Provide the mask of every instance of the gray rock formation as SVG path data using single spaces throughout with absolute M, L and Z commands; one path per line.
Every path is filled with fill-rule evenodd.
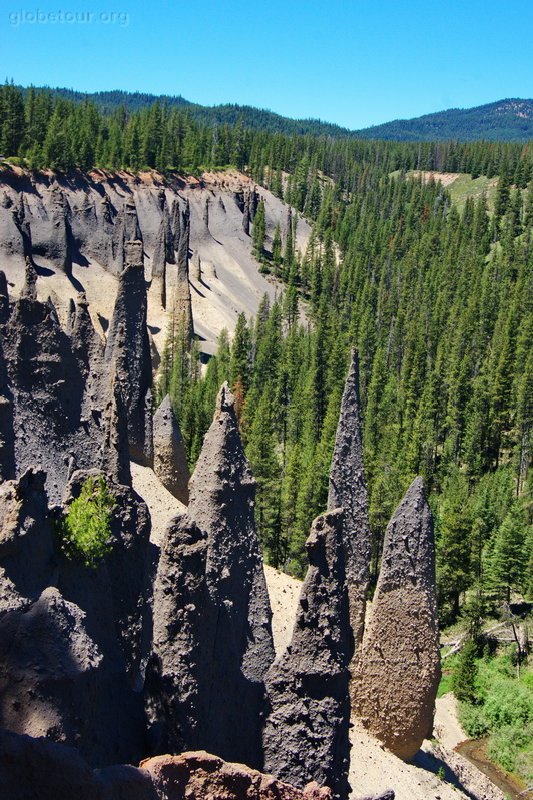
M 56 564 L 54 557 L 54 537 L 52 521 L 48 511 L 48 500 L 44 486 L 46 477 L 43 471 L 28 469 L 18 481 L 6 481 L 0 484 L 0 617 L 7 611 L 27 606 L 38 598 L 42 591 L 52 582 Z
M 16 471 L 15 466 L 14 443 L 13 402 L 12 394 L 8 385 L 7 367 L 4 355 L 3 332 L 2 327 L 8 320 L 10 311 L 7 284 L 4 272 L 0 272 L 0 481 L 15 477 Z
M 70 335 L 72 351 L 77 360 L 79 369 L 84 385 L 81 413 L 82 424 L 92 416 L 101 415 L 108 400 L 109 392 L 106 384 L 108 371 L 107 366 L 104 362 L 104 343 L 94 327 L 89 311 L 89 306 L 85 293 L 79 293 L 74 308 L 74 312 L 71 318 L 71 328 Z
M 368 517 L 368 495 L 364 473 L 362 431 L 360 412 L 358 366 L 357 352 L 353 349 L 350 367 L 343 395 L 329 482 L 328 509 L 342 507 L 345 512 L 343 524 L 343 537 L 346 559 L 346 569 L 350 607 L 350 616 L 356 647 L 361 643 L 363 635 L 367 594 L 370 576 L 371 535 Z
M 176 263 L 177 265 L 177 279 L 178 283 L 183 283 L 188 282 L 189 272 L 189 256 L 190 234 L 190 206 L 188 200 L 186 206 L 181 215 L 179 243 L 178 244 Z
M 4 430 L 3 438 L 9 446 L 11 441 L 16 466 L 15 473 L 6 475 L 12 478 L 22 475 L 29 467 L 40 464 L 47 472 L 47 491 L 52 502 L 60 502 L 73 463 L 82 469 L 98 465 L 95 459 L 100 452 L 102 433 L 99 419 L 92 414 L 82 417 L 86 381 L 80 352 L 74 353 L 71 339 L 61 328 L 53 304 L 39 302 L 35 297 L 35 272 L 28 262 L 26 284 L 20 298 L 16 301 L 3 331 L 2 348 L 5 364 L 6 389 L 2 394 L 9 399 L 12 430 Z
M 165 249 L 165 259 L 168 264 L 175 264 L 174 241 L 174 234 L 172 224 L 172 212 L 169 208 L 165 198 L 163 210 L 164 237 Z
M 105 434 L 103 439 L 101 461 L 100 466 L 105 475 L 109 476 L 114 483 L 125 486 L 131 486 L 131 472 L 130 468 L 127 415 L 122 396 L 120 385 L 114 374 L 109 394 L 105 425 Z
M 154 614 L 153 651 L 147 670 L 145 693 L 150 745 L 153 752 L 176 752 L 202 747 L 209 730 L 217 721 L 209 718 L 209 702 L 213 678 L 213 648 L 217 609 L 211 602 L 206 580 L 207 537 L 187 515 L 181 515 L 172 520 L 166 532 L 162 547 L 154 593 Z
M 195 251 L 192 258 L 191 265 L 191 277 L 193 281 L 200 282 L 202 281 L 202 272 L 201 261 L 200 256 L 198 251 Z
M 78 251 L 83 252 L 85 256 L 96 261 L 105 268 L 113 268 L 113 238 L 115 234 L 115 211 L 108 195 L 104 194 L 101 199 L 86 190 L 79 201 L 73 207 L 71 225 L 74 242 Z
M 109 700 L 105 695 L 102 677 L 102 656 L 86 631 L 83 613 L 73 604 L 65 601 L 57 589 L 50 587 L 44 590 L 39 599 L 28 608 L 12 611 L 0 617 L 0 726 L 14 732 L 45 737 L 84 747 L 94 739 L 96 716 Z M 100 732 L 104 739 L 107 732 Z
M 166 308 L 166 265 L 167 261 L 165 232 L 166 228 L 166 223 L 164 215 L 161 220 L 157 235 L 151 263 L 152 273 L 152 285 L 157 285 L 162 308 Z
M 432 517 L 426 498 L 422 478 L 416 478 L 390 521 L 385 536 L 381 570 L 362 644 L 354 669 L 352 688 L 353 710 L 365 726 L 399 757 L 409 760 L 416 754 L 424 738 L 431 737 L 436 694 L 440 676 L 439 641 L 435 579 L 434 545 Z
M 250 235 L 251 214 L 250 209 L 250 198 L 249 194 L 244 196 L 243 208 L 242 227 L 245 234 Z
M 96 570 L 87 569 L 83 564 L 63 558 L 60 565 L 60 588 L 65 598 L 79 606 L 86 613 L 89 633 L 105 655 L 112 654 L 115 661 L 123 662 L 132 687 L 139 689 L 145 625 L 150 624 L 146 601 L 148 594 L 150 516 L 145 503 L 130 487 L 115 484 L 107 477 L 110 490 L 116 500 L 111 521 L 110 550 Z M 101 473 L 97 470 L 75 472 L 65 491 L 65 504 L 79 496 L 83 483 L 89 476 L 98 477 Z M 117 642 L 123 658 L 115 656 Z
M 164 217 L 162 217 L 158 230 L 154 249 L 151 262 L 152 272 L 152 279 L 157 278 L 162 279 L 165 274 L 166 257 L 165 242 L 165 222 Z
M 0 214 L 0 240 L 3 250 L 8 253 L 18 255 L 25 257 L 32 257 L 32 252 L 31 233 L 29 225 L 26 219 L 24 199 L 23 193 L 20 193 L 17 204 L 15 204 L 9 195 L 4 190 L 0 203 L 0 210 L 5 212 Z
M 266 678 L 267 704 L 263 737 L 265 770 L 300 788 L 312 780 L 332 788 L 335 797 L 346 798 L 348 793 L 350 699 L 349 694 L 349 665 L 353 652 L 353 639 L 350 625 L 343 539 L 343 510 L 337 509 L 316 518 L 306 545 L 310 565 L 302 590 L 290 645 L 269 671 Z
M 181 211 L 178 199 L 174 199 L 171 212 L 171 222 L 172 234 L 173 248 L 176 253 L 178 251 L 181 232 Z
M 271 623 L 271 612 L 254 520 L 255 483 L 242 448 L 231 394 L 226 384 L 220 390 L 213 422 L 206 436 L 190 485 L 189 516 L 199 529 L 207 534 L 205 577 L 210 610 L 205 614 L 206 626 L 197 645 L 200 651 L 209 653 L 208 666 L 203 675 L 202 703 L 207 710 L 207 721 L 201 727 L 201 746 L 222 757 L 255 766 L 261 763 L 260 714 L 264 691 L 263 678 L 274 657 Z M 158 571 L 158 584 L 165 582 L 165 566 Z M 202 660 L 203 656 L 191 655 L 192 659 Z M 156 603 L 155 618 L 160 614 Z
M 166 488 L 184 505 L 188 505 L 188 489 L 189 473 L 186 453 L 179 425 L 172 409 L 169 395 L 166 395 L 154 416 L 153 423 L 154 463 L 154 471 Z
M 143 239 L 137 213 L 137 209 L 133 197 L 128 197 L 124 204 L 115 221 L 112 237 L 112 262 L 109 266 L 110 271 L 119 276 L 127 265 L 127 258 L 125 248 L 127 242 L 141 242 L 141 251 Z
M 22 245 L 22 254 L 26 260 L 27 259 L 33 260 L 33 252 L 30 225 L 26 218 L 24 195 L 22 192 L 19 196 L 19 201 L 18 206 L 13 212 L 13 216 L 15 224 L 20 234 Z
M 68 203 L 64 193 L 58 184 L 54 183 L 50 196 L 50 230 L 46 249 L 43 254 L 48 258 L 62 271 L 70 276 L 72 270 L 73 240 L 70 222 L 70 216 Z
M 152 378 L 150 348 L 147 330 L 147 301 L 142 249 L 142 244 L 139 240 L 125 243 L 126 266 L 119 279 L 119 285 L 112 319 L 105 348 L 105 362 L 115 365 L 116 376 L 127 413 L 130 454 L 132 459 L 142 464 L 151 465 L 153 460 L 152 443 L 151 387 Z

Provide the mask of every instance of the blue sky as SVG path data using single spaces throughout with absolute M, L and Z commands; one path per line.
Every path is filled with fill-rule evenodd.
M 83 90 L 120 89 L 182 95 L 188 99 L 207 104 L 234 102 L 264 107 L 292 117 L 315 117 L 355 128 L 457 106 L 466 107 L 508 97 L 533 97 L 533 4 L 532 0 L 469 0 L 442 2 L 411 0 L 323 0 L 161 0 L 157 2 L 134 0 L 31 2 L 24 0 L 0 0 L 0 75 L 24 84 L 63 86 Z

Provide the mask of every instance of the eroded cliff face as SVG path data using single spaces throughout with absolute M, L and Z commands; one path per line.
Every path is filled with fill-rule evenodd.
M 21 289 L 25 256 L 33 256 L 39 270 L 39 298 L 44 299 L 54 291 L 64 308 L 57 308 L 61 317 L 77 291 L 85 291 L 98 332 L 105 333 L 111 317 L 118 279 L 126 264 L 124 257 L 126 241 L 142 241 L 148 292 L 148 320 L 157 348 L 161 351 L 173 309 L 183 316 L 192 336 L 192 319 L 204 352 L 213 353 L 220 329 L 233 330 L 239 311 L 254 315 L 265 292 L 273 298 L 277 288 L 260 274 L 252 252 L 250 235 L 243 230 L 243 219 L 251 219 L 261 195 L 266 207 L 267 248 L 278 222 L 284 225 L 288 208 L 267 190 L 258 189 L 242 173 L 206 174 L 200 180 L 175 178 L 167 180 L 153 173 L 136 176 L 126 173 L 111 175 L 101 172 L 68 176 L 30 175 L 17 168 L 0 171 L 0 264 L 7 272 L 15 296 Z M 311 230 L 304 219 L 297 220 L 297 245 L 303 253 Z M 202 275 L 189 273 L 189 260 L 203 263 Z

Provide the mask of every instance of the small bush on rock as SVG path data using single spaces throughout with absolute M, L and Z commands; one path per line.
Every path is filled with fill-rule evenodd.
M 115 498 L 109 490 L 103 476 L 97 478 L 89 477 L 83 483 L 80 495 L 70 505 L 59 525 L 59 537 L 61 549 L 68 558 L 81 559 L 87 567 L 95 568 L 104 556 L 111 550 L 110 537 L 112 512 L 115 502 Z

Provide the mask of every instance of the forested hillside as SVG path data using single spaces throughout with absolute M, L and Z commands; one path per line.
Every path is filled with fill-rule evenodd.
M 118 111 L 131 113 L 153 106 L 155 102 L 160 106 L 169 109 L 185 110 L 190 119 L 208 127 L 240 124 L 246 128 L 290 135 L 331 136 L 337 138 L 359 138 L 401 141 L 474 141 L 479 140 L 525 142 L 533 138 L 533 99 L 507 99 L 472 108 L 445 110 L 410 119 L 400 119 L 358 130 L 350 130 L 339 125 L 317 119 L 292 119 L 268 110 L 231 103 L 209 106 L 205 106 L 187 100 L 180 95 L 156 95 L 145 93 L 116 90 L 87 93 L 64 88 L 37 88 L 20 88 L 24 95 L 35 92 L 77 103 L 90 103 L 106 115 L 112 115 Z
M 533 137 L 533 100 L 515 98 L 503 100 L 472 108 L 462 109 L 450 109 L 407 120 L 397 120 L 357 131 L 357 135 L 362 137 L 404 141 L 426 141 L 452 139 L 463 141 L 472 141 L 480 139 L 491 141 L 527 141 Z
M 212 414 L 216 389 L 225 378 L 234 386 L 242 433 L 258 484 L 257 522 L 270 563 L 300 575 L 304 567 L 304 543 L 312 519 L 325 507 L 329 467 L 350 347 L 359 351 L 366 470 L 369 483 L 376 572 L 385 524 L 413 477 L 422 473 L 429 486 L 437 525 L 439 590 L 444 617 L 456 615 L 465 590 L 484 602 L 514 591 L 533 595 L 532 462 L 533 414 L 533 150 L 527 145 L 499 143 L 389 143 L 310 136 L 287 136 L 235 126 L 207 127 L 196 122 L 187 111 L 155 105 L 130 114 L 122 108 L 106 116 L 90 103 L 75 103 L 30 91 L 25 97 L 14 87 L 5 85 L 0 94 L 0 147 L 4 156 L 22 159 L 30 168 L 134 170 L 193 171 L 233 164 L 292 205 L 314 225 L 306 253 L 294 251 L 295 216 L 290 216 L 266 250 L 261 203 L 254 224 L 253 243 L 262 271 L 275 275 L 286 289 L 275 303 L 264 302 L 255 320 L 240 319 L 232 343 L 222 334 L 218 352 L 202 375 L 197 350 L 187 352 L 179 330 L 169 337 L 160 380 L 160 394 L 169 389 L 193 463 Z M 408 169 L 448 171 L 499 177 L 493 213 L 489 214 L 484 197 L 466 201 L 459 212 L 440 183 L 405 177 Z

